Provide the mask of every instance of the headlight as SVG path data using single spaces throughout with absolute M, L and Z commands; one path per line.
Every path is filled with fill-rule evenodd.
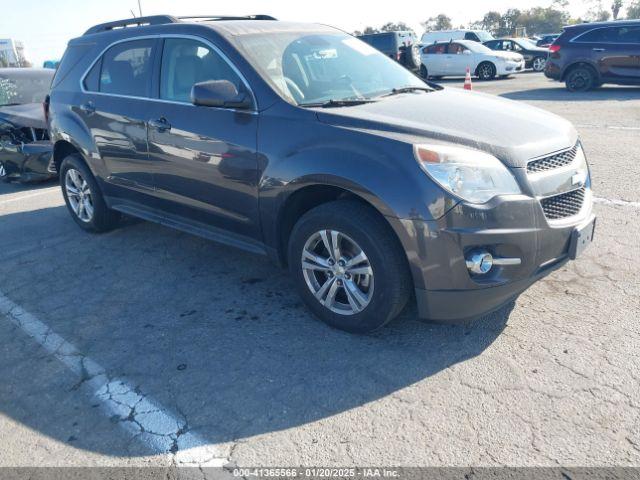
M 497 195 L 521 194 L 521 191 L 515 179 L 508 169 L 494 156 L 475 150 L 462 148 L 436 145 L 414 145 L 414 151 L 415 157 L 421 167 L 431 179 L 447 191 L 467 202 L 479 204 L 485 203 Z

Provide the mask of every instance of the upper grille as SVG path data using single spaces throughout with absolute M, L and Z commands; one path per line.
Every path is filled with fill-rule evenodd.
M 578 145 L 576 144 L 573 148 L 564 152 L 529 162 L 527 165 L 527 173 L 536 173 L 550 170 L 562 167 L 572 163 L 575 158 L 577 153 Z
M 555 220 L 570 217 L 579 213 L 583 206 L 586 192 L 586 188 L 582 186 L 582 188 L 555 196 L 540 200 L 546 217 L 550 220 Z

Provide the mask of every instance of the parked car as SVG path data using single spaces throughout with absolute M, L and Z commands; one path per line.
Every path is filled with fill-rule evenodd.
M 419 46 L 415 33 L 411 31 L 399 31 L 397 32 L 384 32 L 359 36 L 358 38 L 385 54 L 407 68 L 412 70 L 420 68 L 420 53 Z
M 640 85 L 640 20 L 592 23 L 568 26 L 550 48 L 550 52 L 545 71 L 546 76 L 552 79 L 565 82 L 569 91 L 586 91 L 606 83 L 626 85 Z
M 482 80 L 491 80 L 498 76 L 505 77 L 524 70 L 525 64 L 524 58 L 521 54 L 501 51 L 494 51 L 479 43 L 467 40 L 436 43 L 423 48 L 421 55 L 421 66 L 420 73 L 423 78 L 438 78 L 446 76 L 462 76 L 466 74 L 466 68 L 470 69 L 471 74 Z
M 501 51 L 515 52 L 523 55 L 525 62 L 525 68 L 530 68 L 537 72 L 543 72 L 545 67 L 548 54 L 548 49 L 537 46 L 527 39 L 521 38 L 503 38 L 505 39 L 491 40 L 483 44 L 492 50 Z
M 50 70 L 19 68 L 0 69 L 0 180 L 5 181 L 16 180 L 24 182 L 48 179 L 56 175 L 51 163 L 52 155 L 52 146 L 49 139 L 42 103 L 48 93 L 54 72 Z
M 467 40 L 482 43 L 494 39 L 492 34 L 483 30 L 476 30 L 458 29 L 456 30 L 451 30 L 433 31 L 424 33 L 421 39 L 422 46 L 424 46 L 438 42 L 458 40 Z
M 536 44 L 538 47 L 547 48 L 560 36 L 559 32 L 554 34 L 545 34 L 541 35 L 539 39 L 537 40 Z
M 354 333 L 378 329 L 399 314 L 412 296 L 416 299 L 420 318 L 449 322 L 475 318 L 501 307 L 539 279 L 582 253 L 595 230 L 589 169 L 576 131 L 567 120 L 522 103 L 428 84 L 364 42 L 328 26 L 271 21 L 210 19 L 193 22 L 168 16 L 124 20 L 92 27 L 83 37 L 71 40 L 55 77 L 48 106 L 55 161 L 65 202 L 75 223 L 88 232 L 104 232 L 117 226 L 120 212 L 153 221 L 269 257 L 290 270 L 294 285 L 311 311 L 328 324 Z

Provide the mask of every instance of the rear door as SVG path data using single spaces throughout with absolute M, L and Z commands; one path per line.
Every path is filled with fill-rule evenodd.
M 446 63 L 446 44 L 442 43 L 428 46 L 423 48 L 421 56 L 422 62 L 428 70 L 429 76 L 442 76 L 447 73 L 445 69 Z
M 149 156 L 154 165 L 154 181 L 158 204 L 169 220 L 186 221 L 206 227 L 217 227 L 255 239 L 259 239 L 257 190 L 258 170 L 256 149 L 258 117 L 256 110 L 236 110 L 228 108 L 194 106 L 190 100 L 191 89 L 195 83 L 211 80 L 229 80 L 241 91 L 249 90 L 247 83 L 223 54 L 213 44 L 195 38 L 169 37 L 164 40 L 158 73 L 159 81 L 155 99 L 145 113 L 149 122 Z
M 148 192 L 153 191 L 153 179 L 148 156 L 146 114 L 149 104 L 153 63 L 157 42 L 154 38 L 121 42 L 113 45 L 94 63 L 82 82 L 83 92 L 83 102 L 73 108 L 82 121 L 90 130 L 99 154 L 108 174 L 107 182 L 126 189 Z

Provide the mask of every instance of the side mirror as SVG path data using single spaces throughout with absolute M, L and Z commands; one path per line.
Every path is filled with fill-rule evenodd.
M 469 50 L 464 50 L 463 53 L 465 55 L 471 55 L 472 52 Z
M 215 80 L 213 81 L 207 81 L 195 84 L 192 88 L 191 95 L 191 100 L 194 105 L 210 107 L 221 107 L 243 109 L 249 109 L 252 105 L 252 101 L 247 93 L 240 93 L 234 84 L 227 80 Z

